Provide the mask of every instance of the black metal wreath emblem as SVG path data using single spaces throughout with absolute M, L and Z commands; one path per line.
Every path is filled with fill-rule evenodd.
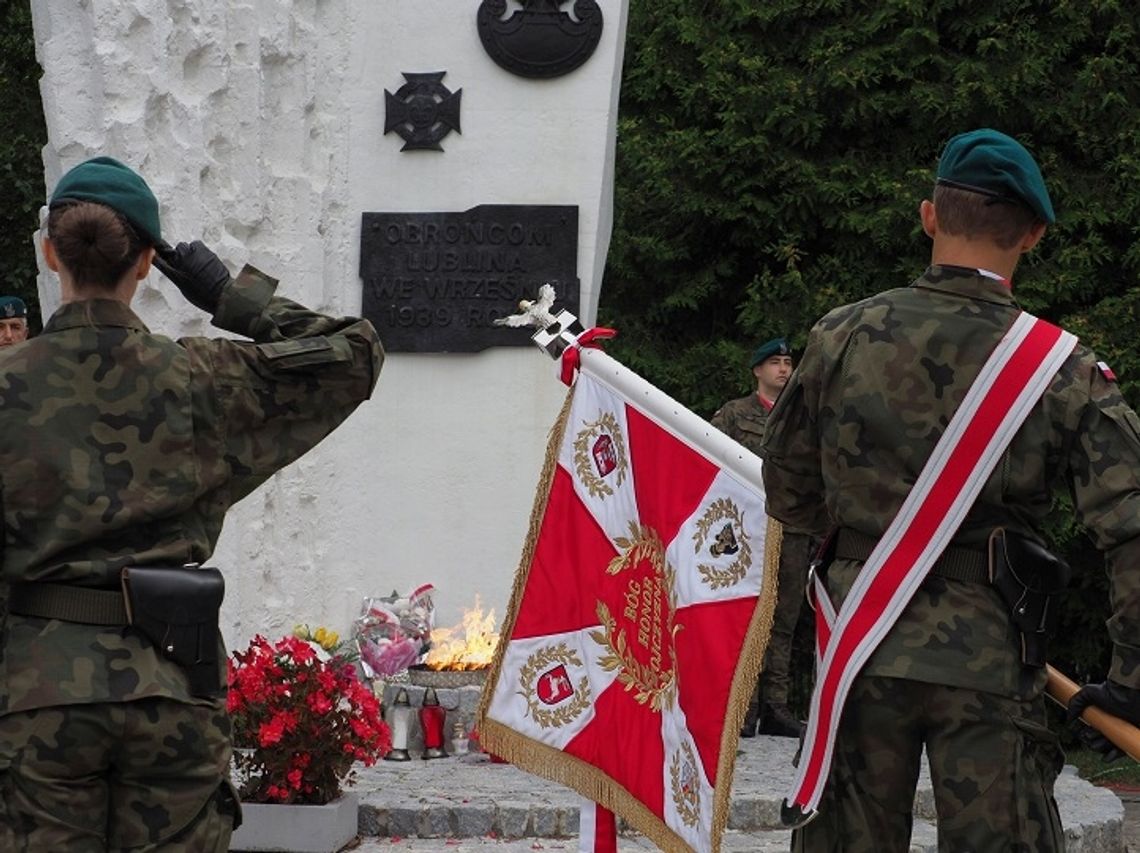
M 477 15 L 477 28 L 485 50 L 498 65 L 517 75 L 530 78 L 551 78 L 566 74 L 582 65 L 593 53 L 599 41 L 603 28 L 602 12 L 596 0 L 535 0 L 521 0 L 522 7 L 506 18 L 507 0 L 482 0 Z M 561 8 L 570 5 L 573 15 Z

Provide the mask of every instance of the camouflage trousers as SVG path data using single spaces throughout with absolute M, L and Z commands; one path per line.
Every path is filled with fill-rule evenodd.
M 230 723 L 223 702 L 195 706 L 158 698 L 125 703 L 106 703 L 60 706 L 0 716 L 0 851 L 45 851 L 227 851 L 238 807 L 236 795 L 229 783 Z
M 808 566 L 813 555 L 814 541 L 810 535 L 783 531 L 782 535 L 778 574 L 778 590 L 772 626 L 761 675 L 749 704 L 749 717 L 755 719 L 762 704 L 787 704 L 790 684 L 790 663 L 793 641 L 799 616 L 806 606 L 805 591 Z
M 1043 699 L 1019 701 L 991 694 L 900 679 L 861 676 L 856 679 L 844 709 L 828 784 L 814 820 L 792 834 L 792 851 L 798 853 L 906 853 L 910 848 L 913 803 L 924 745 L 929 759 L 938 824 L 938 848 L 941 853 L 1050 853 L 1064 850 L 1064 836 L 1052 790 L 1064 759 L 1056 737 L 1047 726 Z

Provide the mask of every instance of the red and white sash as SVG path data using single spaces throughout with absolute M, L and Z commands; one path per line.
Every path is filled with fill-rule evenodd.
M 808 817 L 817 807 L 827 781 L 839 721 L 845 700 L 856 676 L 900 616 L 925 577 L 956 532 L 1013 437 L 1077 343 L 1077 338 L 1064 330 L 1022 312 L 982 368 L 899 511 L 865 563 L 837 615 L 822 584 L 816 581 L 818 666 L 803 747 L 788 805 Z

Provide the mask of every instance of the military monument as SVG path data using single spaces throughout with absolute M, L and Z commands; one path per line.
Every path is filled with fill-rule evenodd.
M 222 626 L 230 644 L 305 622 L 346 630 L 364 597 L 434 582 L 441 625 L 451 623 L 477 596 L 501 612 L 518 559 L 549 428 L 564 395 L 550 363 L 527 347 L 528 332 L 492 325 L 548 280 L 585 323 L 594 322 L 610 229 L 614 137 L 627 4 L 624 0 L 508 4 L 502 0 L 399 0 L 373 5 L 337 0 L 220 4 L 198 0 L 79 5 L 65 0 L 32 0 L 49 141 L 43 153 L 48 192 L 67 168 L 95 154 L 109 154 L 140 170 L 160 197 L 164 229 L 173 241 L 202 238 L 236 271 L 247 260 L 281 278 L 279 292 L 331 313 L 363 313 L 375 323 L 389 355 L 375 394 L 331 441 L 277 476 L 233 510 L 213 561 L 229 581 Z M 206 333 L 208 319 L 192 311 L 156 272 L 134 303 L 148 327 L 175 336 Z M 46 314 L 58 305 L 58 284 L 45 269 L 39 285 Z

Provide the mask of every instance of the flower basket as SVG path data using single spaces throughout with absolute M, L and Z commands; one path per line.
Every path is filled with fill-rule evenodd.
M 354 763 L 373 764 L 391 748 L 390 731 L 380 716 L 380 704 L 370 689 L 359 680 L 355 664 L 340 653 L 336 635 L 321 629 L 312 637 L 307 629 L 273 643 L 257 635 L 244 652 L 234 652 L 229 663 L 228 707 L 233 722 L 234 760 L 243 805 L 248 802 L 323 805 L 336 799 L 355 780 Z M 324 641 L 324 655 L 318 653 L 317 641 Z

